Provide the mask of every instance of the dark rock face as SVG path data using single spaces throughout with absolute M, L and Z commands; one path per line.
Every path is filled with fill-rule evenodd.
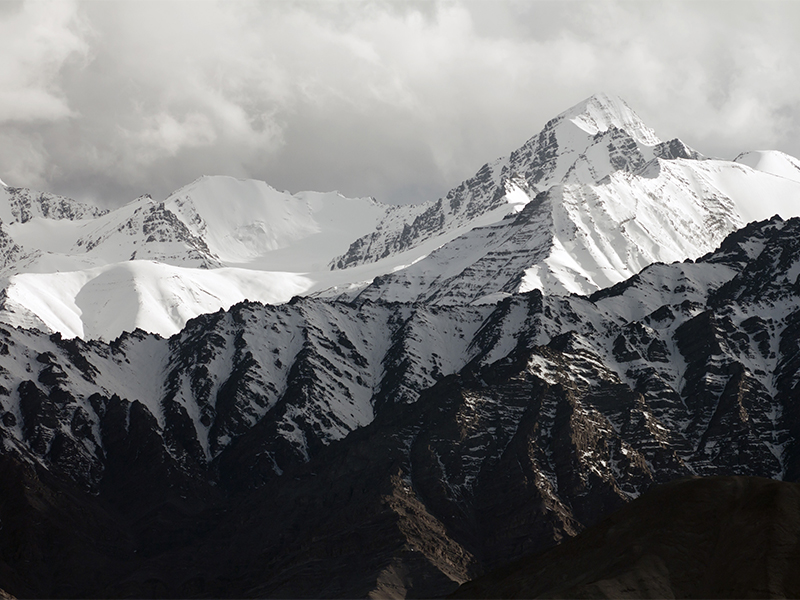
M 679 139 L 676 138 L 669 141 L 658 144 L 654 147 L 654 152 L 657 157 L 668 160 L 680 159 L 681 158 L 686 159 L 699 160 L 704 159 L 702 155 L 688 146 Z
M 800 472 L 800 300 L 794 274 L 800 272 L 800 220 L 771 219 L 736 232 L 717 251 L 695 263 L 652 265 L 630 280 L 587 298 L 544 296 L 539 292 L 512 296 L 495 305 L 445 307 L 367 302 L 360 305 L 300 299 L 279 307 L 247 303 L 193 320 L 169 341 L 137 331 L 108 344 L 62 339 L 35 331 L 0 328 L 0 587 L 17 596 L 301 597 L 440 596 L 484 572 L 577 535 L 658 484 L 695 475 L 748 475 L 796 481 Z
M 796 568 L 800 555 L 796 541 L 800 528 L 800 488 L 797 484 L 745 477 L 689 478 L 657 487 L 577 537 L 545 553 L 520 560 L 463 586 L 451 598 L 620 598 L 736 598 L 797 597 L 800 593 L 800 577 Z
M 107 213 L 107 211 L 62 196 L 34 191 L 26 188 L 8 187 L 3 188 L 9 196 L 8 200 L 13 218 L 12 223 L 24 223 L 35 217 L 44 217 L 42 218 L 73 220 L 100 216 Z

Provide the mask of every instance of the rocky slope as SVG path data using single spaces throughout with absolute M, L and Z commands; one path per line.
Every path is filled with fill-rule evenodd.
M 139 330 L 109 344 L 8 327 L 0 331 L 0 431 L 4 476 L 0 478 L 0 587 L 19 597 L 120 596 L 396 597 L 445 594 L 480 573 L 573 536 L 657 484 L 693 475 L 751 475 L 796 481 L 800 472 L 800 422 L 796 405 L 800 363 L 800 219 L 773 219 L 749 225 L 727 237 L 717 250 L 694 262 L 652 265 L 626 281 L 590 296 L 545 296 L 537 291 L 511 296 L 493 305 L 457 306 L 370 302 L 359 305 L 300 298 L 281 307 L 247 303 L 190 321 L 182 333 L 167 340 Z
M 800 550 L 796 542 L 800 529 L 800 488 L 799 484 L 744 477 L 725 477 L 682 480 L 656 488 L 577 537 L 541 555 L 524 559 L 463 586 L 451 597 L 464 598 L 790 598 L 800 596 L 800 578 L 795 566 L 800 558 Z

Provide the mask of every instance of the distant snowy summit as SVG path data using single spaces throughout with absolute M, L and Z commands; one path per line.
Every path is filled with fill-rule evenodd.
M 800 160 L 782 152 L 776 151 L 753 151 L 742 153 L 734 159 L 735 162 L 746 165 L 754 169 L 789 179 L 800 182 Z
M 416 205 L 390 206 L 368 198 L 348 199 L 336 193 L 281 193 L 263 182 L 222 177 L 201 177 L 160 202 L 145 196 L 109 213 L 54 195 L 5 186 L 0 190 L 0 322 L 59 332 L 68 337 L 111 339 L 136 327 L 163 335 L 175 334 L 191 318 L 247 299 L 278 304 L 300 294 L 357 301 L 405 301 L 453 304 L 492 303 L 507 295 L 537 288 L 549 293 L 589 293 L 626 279 L 649 264 L 695 258 L 713 250 L 727 234 L 750 221 L 779 214 L 785 218 L 800 215 L 800 161 L 779 152 L 750 152 L 729 161 L 706 159 L 678 139 L 661 141 L 620 98 L 601 94 L 585 100 L 548 122 L 541 132 L 507 156 L 488 163 L 440 199 Z

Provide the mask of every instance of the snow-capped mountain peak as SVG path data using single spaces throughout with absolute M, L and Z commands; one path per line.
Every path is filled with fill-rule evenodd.
M 653 130 L 644 123 L 625 101 L 616 96 L 603 93 L 598 93 L 577 104 L 554 119 L 570 122 L 591 135 L 606 131 L 613 127 L 623 130 L 637 141 L 648 146 L 652 146 L 662 142 Z
M 359 299 L 430 302 L 448 304 L 495 301 L 500 295 L 537 289 L 547 292 L 588 294 L 629 277 L 653 262 L 668 262 L 701 256 L 717 245 L 725 235 L 748 222 L 779 214 L 786 217 L 800 214 L 800 161 L 779 153 L 753 153 L 739 157 L 736 162 L 707 160 L 678 139 L 662 142 L 621 99 L 600 93 L 587 99 L 548 122 L 540 133 L 510 155 L 481 169 L 482 179 L 503 182 L 485 196 L 522 207 L 521 195 L 533 200 L 517 219 L 500 221 L 487 227 L 477 227 L 445 243 L 421 261 L 375 281 L 359 295 Z M 346 258 L 367 260 L 369 245 L 356 243 Z M 375 247 L 379 237 L 392 235 L 385 227 L 368 241 Z
M 262 181 L 221 176 L 204 176 L 173 193 L 165 202 L 165 207 L 177 216 L 193 234 L 205 240 L 211 252 L 228 265 L 257 263 L 260 268 L 279 270 L 311 267 L 311 254 L 328 258 L 344 250 L 352 239 L 372 230 L 388 208 L 369 198 L 348 199 L 336 192 L 301 192 L 293 195 L 287 192 L 280 192 Z M 331 230 L 337 234 L 338 240 L 330 236 Z
M 561 183 L 595 184 L 617 170 L 635 171 L 657 156 L 672 158 L 679 156 L 696 158 L 700 156 L 678 140 L 663 143 L 620 98 L 604 94 L 597 94 L 583 101 L 549 121 L 541 132 L 509 155 L 486 164 L 472 177 L 453 189 L 443 198 L 420 205 L 403 207 L 388 215 L 376 231 L 354 242 L 345 254 L 332 261 L 332 268 L 340 269 L 375 261 L 388 255 L 404 252 L 427 240 L 439 239 L 439 246 L 455 238 L 447 232 L 484 225 L 517 211 L 539 193 Z

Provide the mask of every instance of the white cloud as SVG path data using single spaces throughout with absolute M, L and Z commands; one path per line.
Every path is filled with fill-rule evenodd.
M 45 175 L 49 167 L 49 156 L 40 137 L 35 134 L 23 134 L 12 129 L 0 131 L 0 163 L 6 168 L 1 178 L 5 184 L 15 186 L 22 182 L 35 189 L 47 189 L 48 181 Z
M 148 191 L 161 196 L 206 172 L 265 179 L 281 189 L 328 189 L 398 201 L 429 199 L 444 192 L 485 162 L 510 151 L 536 133 L 547 120 L 597 90 L 620 94 L 663 137 L 680 136 L 703 153 L 727 156 L 755 147 L 773 147 L 800 155 L 798 40 L 793 26 L 800 20 L 800 4 L 785 2 L 494 2 L 99 2 L 40 4 L 25 3 L 20 10 L 0 16 L 0 63 L 0 122 L 35 124 L 27 129 L 14 125 L 16 143 L 32 132 L 41 141 L 25 146 L 41 159 L 10 162 L 9 137 L 2 139 L 0 175 L 21 185 L 43 180 L 53 191 L 93 195 L 114 203 Z
M 85 26 L 77 16 L 74 3 L 66 1 L 26 2 L 19 5 L 12 5 L 0 14 L 0 122 L 16 121 L 57 120 L 73 115 L 68 101 L 59 86 L 59 73 L 72 61 L 80 60 L 86 54 L 88 47 L 82 36 L 86 33 Z
M 174 156 L 182 149 L 187 147 L 208 146 L 216 140 L 216 134 L 210 121 L 205 115 L 198 113 L 192 113 L 187 115 L 180 121 L 171 115 L 162 113 L 148 119 L 151 123 L 141 131 L 132 134 L 141 144 L 145 149 L 152 149 L 153 155 L 147 157 L 146 162 L 167 156 Z

